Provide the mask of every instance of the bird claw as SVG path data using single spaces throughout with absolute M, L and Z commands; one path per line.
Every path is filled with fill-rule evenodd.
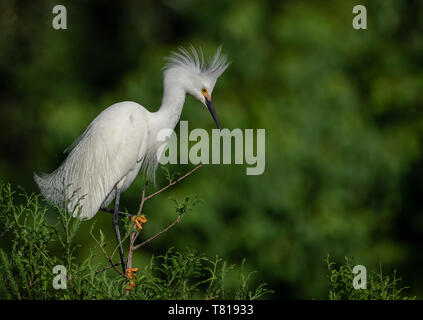
M 124 288 L 129 291 L 130 290 L 135 286 L 135 278 L 136 280 L 135 272 L 139 271 L 138 270 L 138 268 L 128 268 L 125 273 L 128 278 L 130 281 L 129 287 Z
M 128 291 L 129 291 L 135 286 L 135 282 L 133 281 L 131 281 L 129 286 L 124 289 Z
M 139 230 L 142 230 L 142 226 L 148 221 L 146 217 L 143 215 L 139 216 L 133 216 L 131 219 L 131 221 L 135 223 L 135 224 Z
M 128 268 L 127 270 L 126 268 L 126 274 L 125 272 L 126 276 L 130 279 L 128 280 L 132 280 L 132 278 L 135 278 L 135 274 L 138 270 L 138 268 Z

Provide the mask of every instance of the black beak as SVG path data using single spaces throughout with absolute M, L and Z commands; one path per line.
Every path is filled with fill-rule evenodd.
M 212 102 L 210 98 L 209 100 L 206 96 L 205 98 L 205 102 L 208 109 L 212 116 L 215 121 L 216 124 L 220 131 L 221 130 L 222 130 L 220 123 L 220 122 L 217 115 Z

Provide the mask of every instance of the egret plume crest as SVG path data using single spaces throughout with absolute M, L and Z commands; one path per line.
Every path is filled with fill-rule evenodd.
M 181 68 L 186 70 L 195 74 L 205 74 L 213 78 L 217 79 L 226 69 L 229 65 L 231 63 L 227 61 L 227 56 L 221 52 L 222 50 L 222 46 L 219 46 L 216 53 L 209 63 L 205 62 L 203 53 L 201 47 L 199 55 L 191 44 L 188 50 L 182 47 L 179 47 L 177 52 L 172 51 L 170 56 L 166 58 L 167 63 L 164 69 L 167 70 L 175 68 Z

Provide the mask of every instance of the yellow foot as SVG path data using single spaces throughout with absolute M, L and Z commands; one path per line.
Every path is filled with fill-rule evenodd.
M 125 273 L 128 278 L 130 281 L 130 282 L 129 286 L 124 289 L 129 290 L 131 290 L 135 285 L 135 278 L 136 280 L 135 272 L 139 271 L 138 270 L 138 268 L 128 268 Z
M 124 289 L 128 291 L 129 291 L 135 286 L 135 282 L 133 281 L 131 281 L 129 286 Z
M 130 279 L 128 280 L 133 280 L 131 279 L 135 278 L 135 272 L 139 271 L 138 270 L 138 268 L 129 268 L 126 270 L 126 274 L 125 272 L 126 276 Z
M 132 222 L 135 222 L 136 225 L 139 230 L 142 230 L 143 223 L 144 224 L 148 221 L 146 217 L 143 215 L 139 216 L 133 216 L 131 219 Z

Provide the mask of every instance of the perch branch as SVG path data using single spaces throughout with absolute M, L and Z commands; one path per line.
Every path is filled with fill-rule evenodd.
M 142 247 L 148 243 L 166 232 L 180 222 L 183 218 L 183 214 L 180 214 L 171 224 L 159 232 L 143 242 L 135 246 L 135 242 L 138 237 L 139 233 L 137 231 L 133 231 L 130 235 L 130 239 L 128 256 L 127 263 L 127 268 L 130 269 L 132 268 L 132 264 L 133 256 L 134 251 Z M 118 214 L 122 216 L 141 216 L 145 202 L 180 182 L 189 176 L 203 166 L 203 164 L 200 164 L 193 169 L 169 184 L 157 191 L 147 196 L 146 195 L 146 183 L 144 184 L 142 192 L 141 199 L 138 212 L 135 215 L 129 214 L 119 211 Z M 107 256 L 110 266 L 101 269 L 96 271 L 95 274 L 99 273 L 112 268 L 119 273 L 123 275 L 120 271 L 115 268 L 120 264 L 118 263 L 114 264 L 110 257 Z M 113 213 L 114 211 L 108 208 L 102 208 L 99 210 L 106 212 Z M 129 290 L 127 290 L 126 294 L 129 294 Z M 134 225 L 134 229 L 136 228 Z M 127 277 L 126 275 L 123 276 Z
M 184 175 L 180 177 L 176 180 L 159 190 L 150 195 L 146 197 L 145 196 L 145 201 L 150 199 L 155 196 L 171 187 L 184 179 L 203 166 L 203 164 L 200 164 L 190 171 Z
M 103 272 L 107 270 L 121 265 L 120 261 L 119 263 L 114 263 L 111 265 L 103 268 L 96 271 L 95 270 L 95 274 L 97 274 Z
M 146 183 L 144 183 L 142 194 L 142 198 L 140 204 L 139 209 L 137 213 L 138 216 L 141 215 L 141 214 L 145 200 L 146 200 L 145 195 L 146 187 Z
M 148 239 L 141 243 L 133 247 L 134 251 L 142 247 L 143 246 L 156 238 L 166 232 L 182 220 L 183 216 L 183 214 L 182 214 L 178 216 L 178 217 L 174 222 L 164 229 Z

